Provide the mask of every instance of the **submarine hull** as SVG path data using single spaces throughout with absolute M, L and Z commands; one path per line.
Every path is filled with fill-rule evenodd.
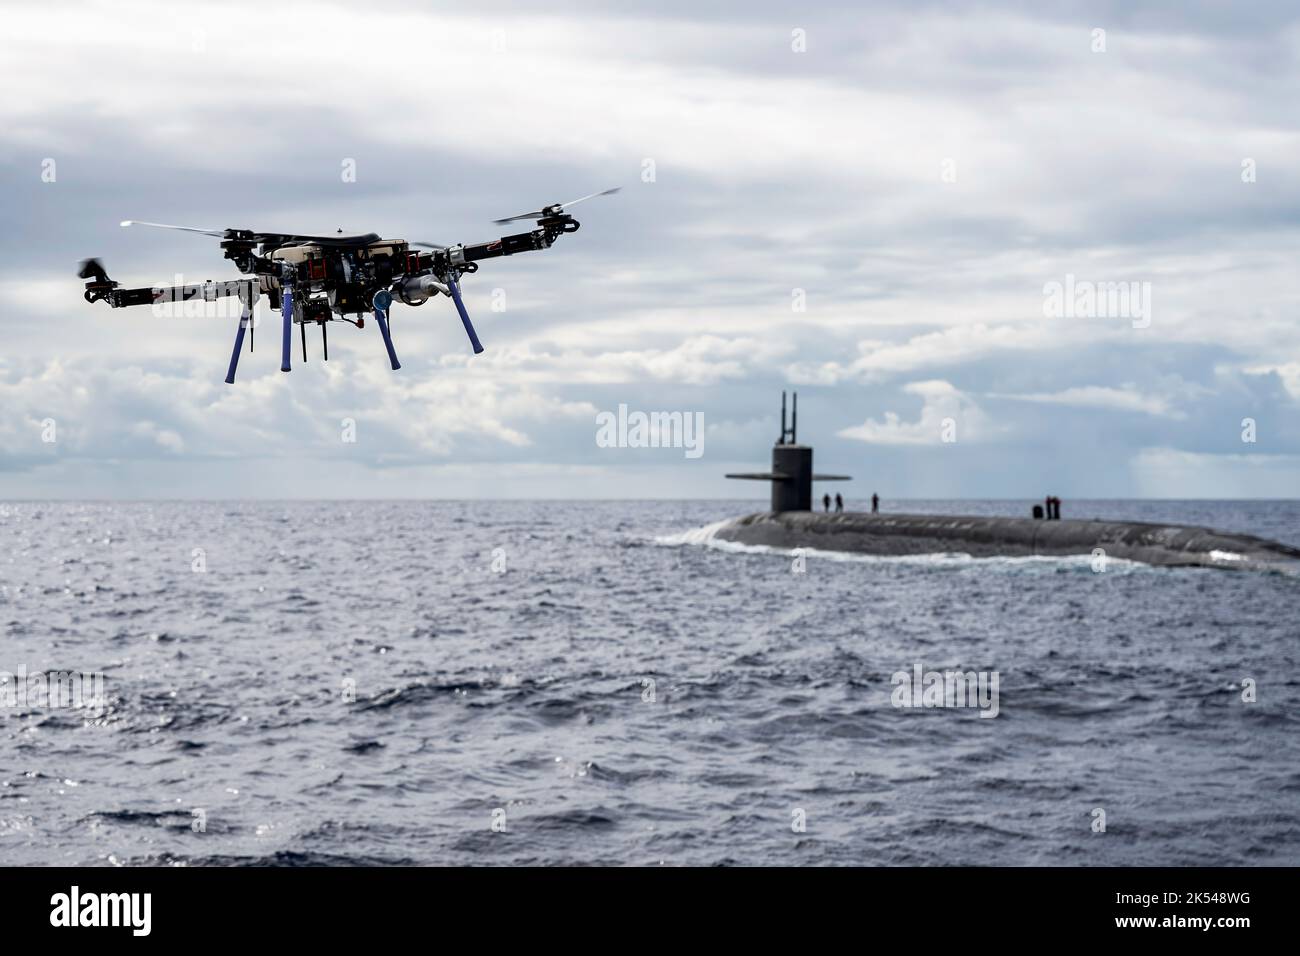
M 977 557 L 1089 555 L 1100 549 L 1106 557 L 1162 566 L 1197 566 L 1249 570 L 1280 570 L 1300 574 L 1300 549 L 1256 537 L 1191 526 L 1093 520 L 1045 520 L 1030 518 L 936 515 L 847 513 L 830 514 L 807 511 L 764 512 L 734 519 L 716 530 L 714 539 L 784 549 L 801 548 L 887 556 L 939 553 L 965 553 Z

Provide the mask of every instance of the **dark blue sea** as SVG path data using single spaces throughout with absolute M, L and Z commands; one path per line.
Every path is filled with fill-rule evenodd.
M 812 553 L 798 574 L 789 555 L 712 545 L 701 527 L 757 508 L 754 502 L 340 502 L 0 503 L 0 672 L 101 676 L 101 699 L 12 701 L 0 707 L 0 853 L 6 864 L 199 865 L 249 864 L 996 865 L 1300 864 L 1300 579 L 1280 575 L 1112 563 L 1099 574 L 1086 557 L 972 560 L 960 555 L 848 560 Z M 1065 514 L 1206 524 L 1300 544 L 1300 502 L 1065 502 Z M 999 673 L 999 712 L 893 707 L 891 674 L 916 667 Z M 1028 514 L 1029 502 L 883 502 L 887 510 Z

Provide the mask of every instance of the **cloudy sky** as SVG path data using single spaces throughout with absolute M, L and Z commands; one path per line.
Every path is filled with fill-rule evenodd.
M 855 474 L 854 496 L 1294 497 L 1300 485 L 1300 15 L 1292 4 L 1089 4 L 765 3 L 546 4 L 386 4 L 121 2 L 10 6 L 0 44 L 0 180 L 4 214 L 0 245 L 0 497 L 716 497 L 766 494 L 720 476 L 766 466 L 783 387 L 800 391 L 801 439 L 816 446 L 819 469 Z M 265 324 L 233 387 L 223 381 L 237 319 L 226 309 L 200 317 L 85 304 L 77 260 L 95 254 L 127 286 L 234 277 L 210 238 L 117 226 L 125 218 L 299 232 L 366 231 L 433 242 L 480 241 L 502 234 L 488 220 L 616 184 L 623 193 L 578 207 L 583 230 L 547 252 L 488 262 L 464 286 L 486 352 L 474 358 L 447 299 L 392 314 L 401 371 L 389 371 L 377 329 L 332 325 L 328 366 L 312 338 L 309 363 L 279 373 L 273 326 Z M 619 407 L 704 414 L 705 450 L 599 448 L 595 415 Z M 1050 314 L 1051 287 L 1133 282 L 1128 311 L 1100 306 Z M 356 443 L 343 442 L 342 420 L 356 421 Z

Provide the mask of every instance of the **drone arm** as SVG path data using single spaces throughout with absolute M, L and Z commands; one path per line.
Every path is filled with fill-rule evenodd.
M 464 263 L 546 249 L 562 234 L 576 232 L 580 224 L 570 216 L 562 215 L 538 219 L 538 228 L 528 232 L 516 234 L 481 243 L 459 246 L 446 250 L 445 254 L 453 266 L 460 266 Z
M 512 255 L 524 252 L 540 250 L 549 247 L 550 243 L 540 229 L 532 232 L 513 235 L 482 243 L 467 245 L 451 250 L 454 263 L 458 252 L 463 261 L 471 262 L 486 259 Z
M 97 279 L 86 283 L 85 298 L 88 302 L 107 301 L 112 308 L 190 301 L 214 301 L 219 298 L 238 295 L 251 280 L 245 279 L 180 286 L 124 289 L 105 277 L 102 281 Z

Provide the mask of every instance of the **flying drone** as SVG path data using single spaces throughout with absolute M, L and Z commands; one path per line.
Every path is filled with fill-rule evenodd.
M 120 223 L 124 227 L 136 225 L 192 232 L 220 239 L 224 255 L 247 278 L 172 287 L 124 288 L 109 278 L 99 259 L 83 260 L 78 276 L 86 281 L 84 296 L 87 302 L 106 301 L 112 308 L 180 301 L 212 301 L 225 296 L 238 296 L 243 307 L 225 382 L 233 384 L 246 333 L 253 350 L 252 313 L 261 295 L 267 296 L 272 309 L 282 312 L 282 372 L 290 372 L 291 334 L 293 324 L 300 326 L 304 363 L 307 357 L 306 330 L 309 323 L 320 325 L 324 358 L 328 360 L 327 322 L 344 321 L 363 329 L 366 312 L 373 312 L 393 370 L 401 368 L 390 335 L 389 313 L 394 300 L 416 307 L 439 293 L 452 298 L 475 354 L 484 352 L 463 302 L 458 281 L 462 275 L 475 273 L 481 260 L 549 248 L 560 235 L 576 232 L 581 224 L 566 211 L 584 200 L 619 192 L 617 187 L 494 221 L 497 226 L 523 220 L 535 220 L 536 229 L 477 244 L 444 246 L 430 243 L 382 239 L 378 234 L 319 236 L 261 232 L 241 229 L 216 230 L 129 220 Z

